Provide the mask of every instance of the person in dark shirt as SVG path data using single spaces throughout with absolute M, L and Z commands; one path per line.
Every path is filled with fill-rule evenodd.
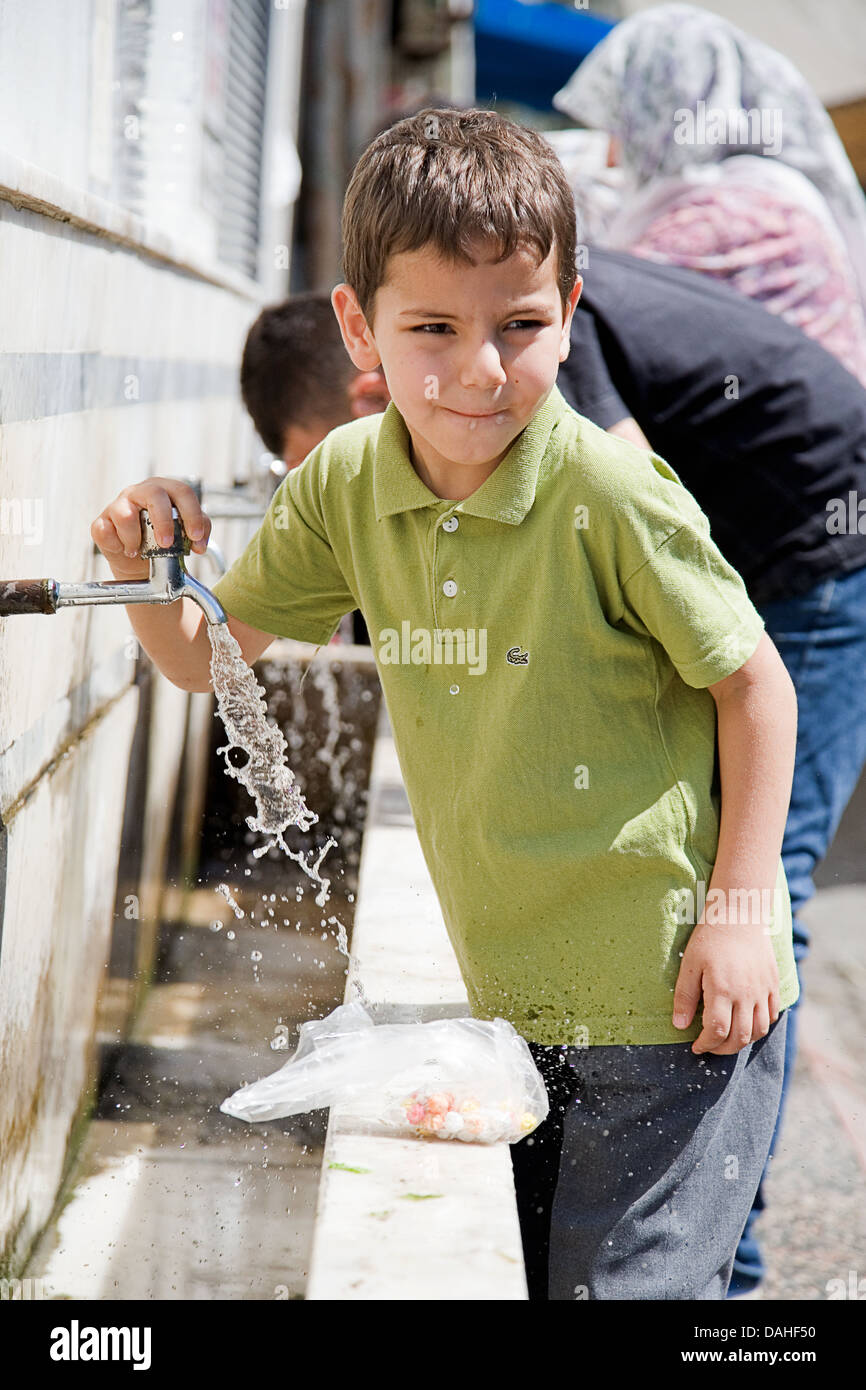
M 825 856 L 866 761 L 866 390 L 837 360 L 796 327 L 703 275 L 591 246 L 587 248 L 583 290 L 571 326 L 571 354 L 561 366 L 557 384 L 572 406 L 594 423 L 652 449 L 668 462 L 708 516 L 713 540 L 742 577 L 795 684 L 798 700 L 798 738 L 792 793 L 782 852 L 792 903 L 795 959 L 806 957 L 810 938 L 799 913 L 815 890 L 812 874 Z M 764 1278 L 764 1267 L 752 1227 L 764 1204 L 765 1169 L 735 1260 L 728 1297 L 753 1291 Z M 771 1153 L 775 1147 L 796 1050 L 797 1004 L 789 1012 L 783 1092 Z M 540 1197 L 539 1231 L 543 1244 L 544 1197 Z M 548 1167 L 556 1150 L 549 1144 Z
M 646 444 L 669 463 L 709 517 L 713 540 L 743 577 L 755 605 L 808 592 L 820 579 L 866 567 L 866 513 L 862 528 L 834 529 L 838 509 L 827 505 L 840 498 L 847 507 L 851 490 L 866 496 L 866 390 L 832 356 L 784 320 L 700 274 L 593 247 L 587 248 L 588 264 L 571 334 L 572 351 L 561 367 L 556 385 L 579 412 L 606 430 L 628 419 L 637 423 Z

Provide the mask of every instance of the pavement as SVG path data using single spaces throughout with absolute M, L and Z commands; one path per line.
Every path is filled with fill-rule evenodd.
M 769 1273 L 759 1294 L 763 1300 L 823 1300 L 866 1295 L 866 967 L 866 776 L 862 777 L 847 808 L 830 853 L 815 876 L 817 892 L 801 913 L 812 939 L 811 951 L 800 967 L 802 992 L 798 1049 L 793 1082 L 767 1187 L 767 1206 L 755 1228 Z

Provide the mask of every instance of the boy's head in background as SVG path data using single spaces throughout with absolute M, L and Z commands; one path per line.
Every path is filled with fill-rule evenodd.
M 263 309 L 248 332 L 242 358 L 240 378 L 242 396 L 257 432 L 268 450 L 292 468 L 300 463 L 330 430 L 356 416 L 383 410 L 389 398 L 380 372 L 359 373 L 346 351 L 328 293 L 306 292 Z
M 426 109 L 380 133 L 365 150 L 353 172 L 345 197 L 342 224 L 344 281 L 331 294 L 347 352 L 358 371 L 369 372 L 381 365 L 389 392 L 410 431 L 412 463 L 424 482 L 441 496 L 468 496 L 490 475 L 549 393 L 569 349 L 570 322 L 582 283 L 576 272 L 576 222 L 572 193 L 558 158 L 543 137 L 488 110 Z

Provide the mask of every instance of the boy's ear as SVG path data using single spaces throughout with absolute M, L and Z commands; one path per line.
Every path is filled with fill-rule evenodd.
M 331 295 L 331 302 L 336 315 L 345 347 L 355 367 L 364 372 L 371 371 L 380 365 L 380 356 L 371 330 L 361 309 L 354 291 L 347 283 L 341 283 L 334 288 Z
M 560 348 L 559 362 L 565 361 L 569 355 L 570 347 L 570 332 L 573 315 L 581 294 L 583 283 L 582 277 L 577 274 L 574 287 L 568 301 L 568 308 L 564 320 Z

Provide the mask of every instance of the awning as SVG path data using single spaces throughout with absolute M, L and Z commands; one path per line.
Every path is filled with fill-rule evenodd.
M 568 80 L 580 62 L 614 26 L 613 21 L 555 3 L 525 3 L 521 0 L 477 0 L 474 19 L 476 68 L 476 101 L 488 103 L 494 99 L 521 103 L 540 110 L 552 110 L 552 97 Z

